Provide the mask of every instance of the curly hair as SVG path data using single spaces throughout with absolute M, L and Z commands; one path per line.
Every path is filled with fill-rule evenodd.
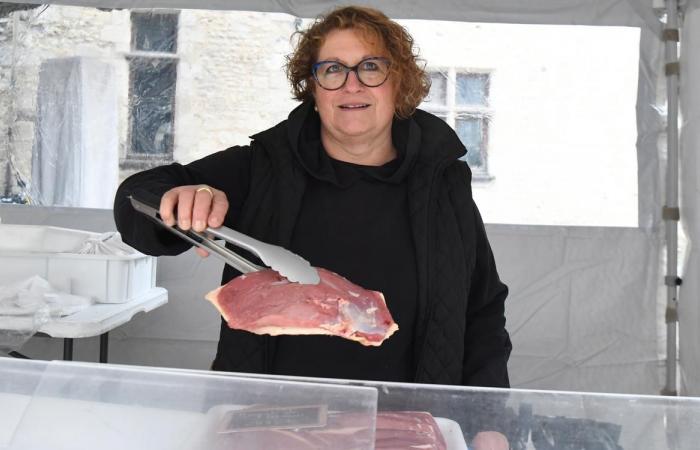
M 356 29 L 369 43 L 377 39 L 390 55 L 390 75 L 396 82 L 395 105 L 395 115 L 400 118 L 406 118 L 411 115 L 428 93 L 430 86 L 430 78 L 423 68 L 419 66 L 419 57 L 414 51 L 414 40 L 405 28 L 390 19 L 380 11 L 366 7 L 350 6 L 335 9 L 326 15 L 318 17 L 306 30 L 295 32 L 292 37 L 299 36 L 293 53 L 287 56 L 286 68 L 287 76 L 291 84 L 293 97 L 300 101 L 313 99 L 314 81 L 312 73 L 312 66 L 317 60 L 320 49 L 329 33 L 335 30 Z

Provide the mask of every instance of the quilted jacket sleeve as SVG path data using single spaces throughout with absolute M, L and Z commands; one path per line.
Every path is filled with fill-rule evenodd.
M 512 347 L 510 339 L 505 327 L 505 318 L 504 303 L 508 293 L 508 287 L 500 281 L 496 268 L 493 254 L 487 239 L 483 223 L 477 207 L 473 203 L 474 223 L 476 231 L 476 257 L 475 264 L 471 277 L 471 283 L 467 309 L 465 341 L 465 354 L 463 372 L 463 384 L 472 386 L 509 387 L 509 379 L 507 369 L 507 363 Z
M 177 186 L 199 184 L 206 184 L 226 192 L 229 202 L 229 209 L 225 222 L 226 226 L 232 226 L 246 198 L 249 186 L 251 149 L 247 147 L 234 147 L 210 155 L 186 165 L 175 163 L 136 173 L 125 180 L 118 188 L 114 204 L 114 217 L 117 228 L 125 242 L 142 252 L 155 256 L 164 255 L 176 255 L 188 249 L 191 245 L 151 221 L 145 216 L 135 211 L 128 200 L 129 195 L 141 190 L 146 191 L 158 197 L 162 196 L 167 190 Z
M 474 236 L 470 239 L 465 239 L 465 252 L 470 253 L 474 261 L 470 279 L 465 335 L 465 347 L 462 385 L 490 387 L 509 387 L 509 379 L 507 369 L 507 363 L 512 347 L 510 339 L 505 327 L 505 316 L 504 303 L 508 293 L 508 287 L 499 279 L 494 258 L 480 213 L 472 198 L 470 184 L 471 176 L 469 168 L 465 164 L 460 165 L 462 172 L 462 184 L 466 178 L 466 193 L 469 199 L 465 199 L 462 217 L 463 236 Z

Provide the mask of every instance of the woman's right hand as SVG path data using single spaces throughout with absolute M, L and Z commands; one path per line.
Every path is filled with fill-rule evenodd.
M 218 227 L 222 225 L 229 206 L 226 193 L 206 185 L 189 185 L 181 186 L 171 189 L 164 194 L 161 199 L 159 213 L 164 223 L 170 226 L 177 224 L 180 229 L 187 230 L 192 229 L 199 232 L 203 231 L 208 227 Z M 205 257 L 209 254 L 206 250 L 196 247 L 195 249 L 200 256 Z

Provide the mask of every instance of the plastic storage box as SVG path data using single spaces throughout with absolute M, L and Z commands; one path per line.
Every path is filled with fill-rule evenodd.
M 78 254 L 76 252 L 87 239 L 101 235 L 85 231 L 48 226 L 0 224 L 0 286 L 15 282 L 37 275 L 47 280 L 57 290 L 71 294 L 89 297 L 100 303 L 124 303 L 155 287 L 156 267 L 156 258 L 135 252 L 129 255 Z
M 0 450 L 94 450 L 147 450 L 268 450 L 272 449 L 373 450 L 377 399 L 377 391 L 373 388 L 223 376 L 205 372 L 167 372 L 148 368 L 78 363 L 26 361 L 0 357 Z M 341 437 L 341 445 L 327 445 L 315 435 L 334 434 L 329 425 L 332 414 L 343 414 L 353 417 L 355 426 Z
M 369 450 L 382 433 L 371 433 L 377 426 L 376 414 L 391 411 L 428 411 L 436 418 L 445 438 L 447 450 L 461 450 L 481 431 L 502 433 L 513 449 L 697 450 L 700 439 L 700 398 L 488 388 L 349 380 L 321 379 L 101 364 L 33 361 L 0 358 L 0 450 L 94 450 L 128 449 L 209 450 L 262 449 Z M 354 419 L 343 428 L 332 428 L 333 414 Z M 377 448 L 408 448 L 399 442 L 386 443 Z

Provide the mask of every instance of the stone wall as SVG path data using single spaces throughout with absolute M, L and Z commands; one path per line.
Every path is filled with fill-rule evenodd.
M 174 160 L 185 163 L 230 146 L 247 144 L 251 134 L 272 126 L 284 118 L 294 106 L 283 69 L 284 57 L 291 50 L 289 38 L 294 29 L 294 18 L 285 14 L 183 10 L 179 18 L 177 87 L 175 103 L 175 137 Z M 0 26 L 0 111 L 3 127 L 0 137 L 0 187 L 6 196 L 22 192 L 14 176 L 8 176 L 10 154 L 21 179 L 31 182 L 32 147 L 35 139 L 36 104 L 40 65 L 43 60 L 68 56 L 94 57 L 109 61 L 113 64 L 119 91 L 119 117 L 120 159 L 127 154 L 129 119 L 129 70 L 125 58 L 130 52 L 130 19 L 128 10 L 103 11 L 93 8 L 51 6 L 30 11 L 13 13 Z M 121 170 L 120 179 L 148 166 L 126 167 Z
M 107 33 L 114 29 L 115 23 L 123 13 L 102 11 L 92 8 L 51 6 L 11 13 L 4 24 L 3 39 L 0 43 L 0 87 L 3 94 L 0 103 L 0 165 L 0 186 L 4 196 L 22 194 L 22 189 L 18 182 L 31 183 L 31 173 L 32 149 L 35 139 L 37 103 L 37 92 L 41 62 L 47 59 L 80 55 L 110 59 L 115 52 L 115 43 L 108 39 Z M 13 167 L 7 170 L 11 158 Z M 8 171 L 11 175 L 8 181 Z
M 283 68 L 284 58 L 291 50 L 289 38 L 294 29 L 294 17 L 284 14 L 237 12 L 182 11 L 178 47 L 179 64 L 177 85 L 175 161 L 187 162 L 234 145 L 248 145 L 250 135 L 270 127 L 285 118 L 297 102 L 293 101 Z

